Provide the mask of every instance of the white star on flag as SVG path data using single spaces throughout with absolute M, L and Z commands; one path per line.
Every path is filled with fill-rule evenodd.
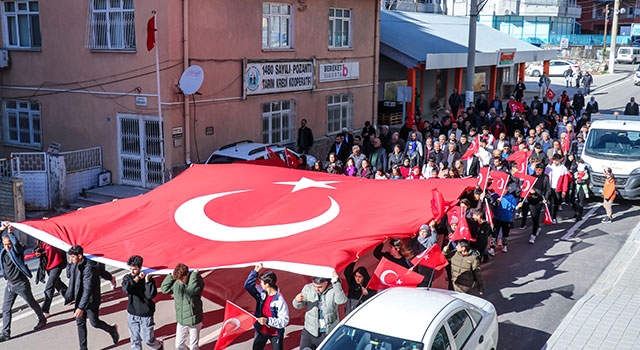
M 291 192 L 295 192 L 309 188 L 318 188 L 333 189 L 337 188 L 327 185 L 329 184 L 336 183 L 340 181 L 317 181 L 304 177 L 302 177 L 299 181 L 285 182 L 275 182 L 274 184 L 294 186 Z

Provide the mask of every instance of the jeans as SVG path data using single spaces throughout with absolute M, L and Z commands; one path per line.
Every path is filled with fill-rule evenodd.
M 128 314 L 128 326 L 130 333 L 131 350 L 142 350 L 142 340 L 150 347 L 154 349 L 158 349 L 161 347 L 161 343 L 154 337 L 154 327 L 155 325 L 153 317 L 145 317 Z
M 199 350 L 199 339 L 202 323 L 190 326 L 181 325 L 177 322 L 176 331 L 176 336 L 175 345 L 177 350 L 184 350 L 188 349 L 193 350 Z M 187 340 L 187 334 L 189 339 L 189 347 L 186 346 Z
M 266 344 L 268 340 L 271 342 L 273 350 L 283 350 L 283 336 L 269 336 L 256 331 L 254 336 L 254 340 L 252 350 L 263 350 Z
M 312 349 L 316 349 L 324 339 L 328 333 L 320 333 L 318 337 L 313 336 L 312 334 L 305 329 L 303 329 L 301 335 L 300 345 L 299 350 Z
M 67 286 L 61 281 L 60 276 L 64 268 L 57 266 L 48 271 L 47 272 L 49 276 L 48 280 L 47 280 L 44 292 L 44 300 L 42 306 L 42 311 L 49 314 L 51 303 L 56 289 L 62 296 L 67 288 Z
M 40 321 L 46 320 L 42 311 L 42 310 L 33 296 L 30 283 L 27 279 L 26 281 L 20 281 L 13 284 L 7 281 L 6 284 L 2 309 L 3 310 L 2 315 L 3 322 L 2 335 L 6 337 L 10 337 L 10 330 L 12 317 L 12 313 L 11 311 L 17 296 L 19 296 L 27 302 L 27 303 L 34 311 Z
M 87 327 L 86 322 L 88 317 L 91 324 L 94 328 L 100 329 L 106 332 L 110 335 L 113 336 L 116 331 L 115 327 L 109 325 L 105 322 L 99 319 L 99 309 L 97 306 L 94 308 L 87 308 L 81 317 L 76 318 L 76 322 L 78 335 L 79 340 L 80 350 L 87 350 Z

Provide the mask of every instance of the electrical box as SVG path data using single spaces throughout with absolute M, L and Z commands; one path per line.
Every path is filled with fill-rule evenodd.
M 9 51 L 5 49 L 1 49 L 3 50 L 0 50 L 0 68 L 8 68 L 9 66 Z

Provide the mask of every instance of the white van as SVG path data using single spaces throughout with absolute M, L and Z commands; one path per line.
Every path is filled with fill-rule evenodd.
M 616 57 L 615 59 L 617 63 L 627 63 L 636 64 L 636 62 L 640 62 L 640 47 L 619 47 L 617 53 Z
M 591 173 L 591 185 L 593 192 L 599 195 L 602 193 L 605 178 L 603 173 L 605 168 L 611 168 L 616 180 L 616 186 L 618 194 L 627 199 L 634 200 L 640 199 L 640 120 L 637 116 L 593 115 L 591 126 L 586 139 L 581 158 L 587 165 Z

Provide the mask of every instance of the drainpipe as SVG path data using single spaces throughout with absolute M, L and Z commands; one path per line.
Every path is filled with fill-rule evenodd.
M 379 62 L 378 58 L 379 52 L 379 34 L 380 12 L 380 6 L 375 5 L 374 26 L 374 30 L 373 71 L 373 80 L 372 84 L 373 90 L 372 95 L 372 119 L 371 121 L 372 125 L 377 125 L 378 105 L 378 91 L 379 83 L 378 85 L 379 73 Z
M 187 165 L 191 164 L 191 136 L 190 113 L 189 96 L 183 94 L 184 100 L 184 134 L 185 140 L 184 144 L 185 150 L 185 162 Z M 189 23 L 188 18 L 189 0 L 183 0 L 183 71 L 189 67 Z

